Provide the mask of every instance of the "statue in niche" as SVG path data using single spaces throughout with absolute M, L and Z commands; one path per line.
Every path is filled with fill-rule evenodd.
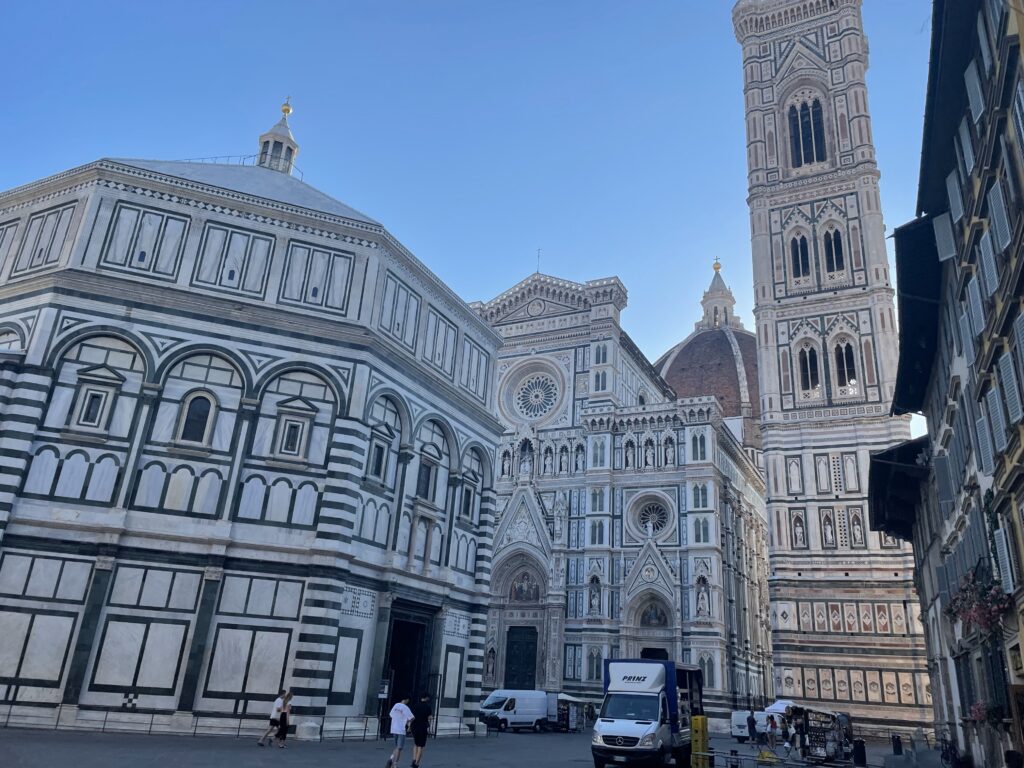
M 579 472 L 583 470 L 583 460 L 584 456 L 582 448 L 578 448 L 575 453 L 575 471 Z
M 644 460 L 646 467 L 653 467 L 655 462 L 654 453 L 654 449 L 653 444 L 649 443 L 645 446 Z
M 827 514 L 823 516 L 822 525 L 822 530 L 825 547 L 835 547 L 835 541 L 834 528 L 831 515 Z
M 551 474 L 553 469 L 553 462 L 552 455 L 550 451 L 546 451 L 544 457 L 544 474 Z
M 627 443 L 624 450 L 624 467 L 628 469 L 632 467 L 633 463 L 633 447 L 631 443 Z
M 560 451 L 559 458 L 559 472 L 563 473 L 567 471 L 568 467 L 568 452 L 564 448 Z
M 520 462 L 520 473 L 527 475 L 532 474 L 533 464 L 532 454 L 528 451 L 523 453 Z
M 495 664 L 495 658 L 496 656 L 495 651 L 492 647 L 487 653 L 486 662 L 486 668 L 485 673 L 488 678 L 492 678 L 494 674 Z
M 509 455 L 506 451 L 502 456 L 502 476 L 508 476 L 510 473 L 510 462 Z
M 798 516 L 793 519 L 793 530 L 794 546 L 798 548 L 804 548 L 806 545 L 805 532 L 802 517 Z
M 855 513 L 852 517 L 851 527 L 852 529 L 852 537 L 854 544 L 859 546 L 864 544 L 863 532 L 863 528 L 860 515 Z
M 596 614 L 600 612 L 601 592 L 601 587 L 600 582 L 595 579 L 591 581 L 590 587 L 589 604 L 589 612 L 592 614 Z
M 668 623 L 667 615 L 664 609 L 656 602 L 651 602 L 642 612 L 640 618 L 640 625 L 643 627 L 665 627 Z
M 672 441 L 665 442 L 664 451 L 664 462 L 666 466 L 670 466 L 674 464 L 674 458 L 673 453 L 674 453 Z
M 539 586 L 529 572 L 524 571 L 513 583 L 510 592 L 510 599 L 514 602 L 539 602 Z

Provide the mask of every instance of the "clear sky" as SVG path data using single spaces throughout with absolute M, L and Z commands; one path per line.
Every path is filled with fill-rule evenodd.
M 257 136 L 277 120 L 283 97 L 293 97 L 292 129 L 302 148 L 297 163 L 308 182 L 377 219 L 466 300 L 490 299 L 533 272 L 540 247 L 542 272 L 580 281 L 618 274 L 630 292 L 623 325 L 652 360 L 691 331 L 717 256 L 749 328 L 752 308 L 740 54 L 731 26 L 732 0 L 363 0 L 305 1 L 46 2 L 5 4 L 6 112 L 0 190 L 106 156 L 176 159 L 255 153 Z M 868 77 L 886 220 L 890 230 L 914 216 L 930 27 L 929 0 L 865 0 L 864 14 L 871 55 Z

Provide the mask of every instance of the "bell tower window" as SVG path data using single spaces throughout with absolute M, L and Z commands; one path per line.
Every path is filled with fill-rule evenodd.
M 844 341 L 836 345 L 834 351 L 837 380 L 838 387 L 852 387 L 856 385 L 856 372 L 853 345 L 848 342 Z
M 837 272 L 841 272 L 845 270 L 845 262 L 842 239 L 838 230 L 830 230 L 825 232 L 824 241 L 824 245 L 826 264 L 826 268 L 829 273 Z
M 787 115 L 790 140 L 791 163 L 793 168 L 799 168 L 806 164 L 820 163 L 826 160 L 823 113 L 821 103 L 817 97 L 790 106 Z
M 800 350 L 799 355 L 800 381 L 801 390 L 805 392 L 809 392 L 818 388 L 820 384 L 819 373 L 818 358 L 817 351 L 812 347 L 808 346 Z
M 810 276 L 810 265 L 808 243 L 806 236 L 792 237 L 790 246 L 791 256 L 793 278 L 802 278 Z

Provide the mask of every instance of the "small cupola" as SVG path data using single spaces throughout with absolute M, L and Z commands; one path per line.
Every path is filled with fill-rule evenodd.
M 701 301 L 703 312 L 702 318 L 696 325 L 696 330 L 702 330 L 726 327 L 737 328 L 742 328 L 742 324 L 735 314 L 735 299 L 731 291 L 725 283 L 720 273 L 721 265 L 717 258 L 713 265 L 714 275 L 708 289 L 704 294 Z
M 281 107 L 282 117 L 274 126 L 259 138 L 259 151 L 257 165 L 270 169 L 288 174 L 292 173 L 299 147 L 292 134 L 288 122 L 288 117 L 293 111 L 288 97 Z

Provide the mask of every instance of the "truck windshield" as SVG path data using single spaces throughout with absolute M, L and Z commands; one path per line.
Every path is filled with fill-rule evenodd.
M 656 721 L 659 717 L 659 697 L 652 695 L 643 695 L 623 693 L 609 693 L 604 700 L 601 711 L 601 717 L 611 719 L 644 720 Z
M 481 704 L 481 709 L 499 709 L 504 705 L 508 697 L 500 696 L 498 697 L 490 697 Z

